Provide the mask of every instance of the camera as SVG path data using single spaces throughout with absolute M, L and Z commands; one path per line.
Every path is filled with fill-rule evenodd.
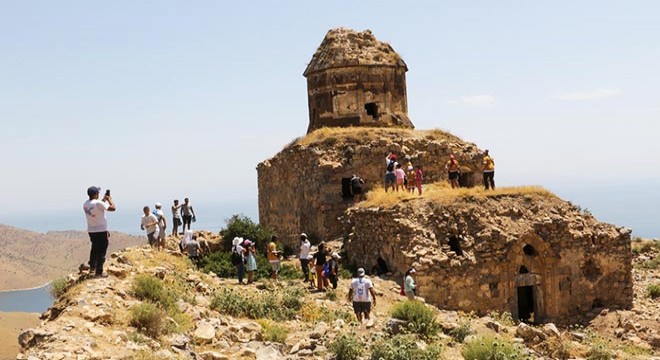
M 105 196 L 110 196 L 110 189 L 107 189 L 105 193 Z

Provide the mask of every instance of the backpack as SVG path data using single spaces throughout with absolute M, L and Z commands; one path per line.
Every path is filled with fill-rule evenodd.
M 234 250 L 231 255 L 231 261 L 232 265 L 237 266 L 243 262 L 241 254 L 238 253 L 234 247 Z
M 386 168 L 388 172 L 390 172 L 394 171 L 394 166 L 395 162 L 394 160 L 390 160 L 390 161 L 387 166 L 387 168 Z
M 326 262 L 323 268 L 322 276 L 325 278 L 329 278 L 330 276 L 330 262 Z

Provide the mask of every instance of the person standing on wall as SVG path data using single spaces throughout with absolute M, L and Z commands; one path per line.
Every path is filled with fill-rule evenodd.
M 172 225 L 172 236 L 177 236 L 178 234 L 178 228 L 181 224 L 182 226 L 182 221 L 180 213 L 180 209 L 181 205 L 179 205 L 179 200 L 175 199 L 171 208 L 173 218 Z
M 459 183 L 460 171 L 460 166 L 454 155 L 450 153 L 449 159 L 444 169 L 448 172 L 448 178 L 452 189 L 460 187 Z
M 309 256 L 311 245 L 305 233 L 300 233 L 300 251 L 299 258 L 301 266 L 304 276 L 304 282 L 309 282 Z
M 114 212 L 116 207 L 110 194 L 110 190 L 106 190 L 103 200 L 99 200 L 100 187 L 92 186 L 87 189 L 88 200 L 84 202 L 83 209 L 86 216 L 87 226 L 87 231 L 90 238 L 91 246 L 89 264 L 89 273 L 94 273 L 96 277 L 105 277 L 108 275 L 102 271 L 105 260 L 110 235 L 108 229 L 106 211 Z
M 493 158 L 489 154 L 489 150 L 485 150 L 483 159 L 482 163 L 483 165 L 482 170 L 483 168 L 483 176 L 484 186 L 486 190 L 490 189 L 495 190 L 495 186 L 494 177 L 495 167 Z
M 184 204 L 181 204 L 181 210 L 183 221 L 183 230 L 185 234 L 186 226 L 187 224 L 187 229 L 190 230 L 191 228 L 191 222 L 195 222 L 196 220 L 196 216 L 193 208 L 189 201 L 189 197 L 184 199 Z

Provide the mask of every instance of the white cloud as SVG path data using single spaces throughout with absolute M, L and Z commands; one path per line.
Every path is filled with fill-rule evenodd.
M 591 91 L 565 93 L 555 96 L 556 99 L 564 100 L 583 101 L 587 101 L 596 100 L 614 97 L 619 95 L 623 92 L 618 89 L 599 88 Z
M 457 100 L 452 100 L 448 102 L 451 105 L 462 105 L 474 107 L 489 107 L 493 106 L 496 102 L 496 100 L 494 96 L 486 94 L 481 95 L 464 96 Z

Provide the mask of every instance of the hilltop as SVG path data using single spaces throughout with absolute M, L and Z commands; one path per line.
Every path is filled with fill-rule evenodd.
M 0 290 L 8 290 L 29 288 L 39 286 L 73 271 L 82 263 L 88 261 L 90 248 L 88 233 L 80 231 L 53 231 L 45 233 L 39 233 L 0 224 Z M 142 244 L 146 241 L 141 237 L 129 235 L 118 232 L 111 232 L 109 247 L 109 252 L 113 252 L 127 247 Z
M 390 359 L 395 350 L 404 348 L 404 353 L 430 354 L 440 350 L 444 359 L 460 359 L 466 351 L 494 346 L 502 351 L 514 349 L 522 356 L 534 359 L 546 358 L 567 359 L 607 354 L 622 359 L 650 359 L 660 348 L 657 300 L 649 299 L 645 285 L 659 279 L 657 269 L 650 269 L 645 265 L 649 258 L 660 256 L 660 246 L 649 243 L 637 243 L 635 249 L 635 305 L 631 311 L 610 311 L 604 308 L 587 327 L 559 328 L 551 324 L 532 326 L 514 322 L 507 313 L 493 313 L 480 317 L 473 314 L 439 310 L 420 304 L 415 311 L 426 308 L 434 320 L 436 333 L 430 329 L 428 336 L 419 335 L 426 330 L 417 327 L 410 335 L 393 335 L 406 328 L 405 321 L 391 319 L 391 311 L 402 303 L 397 280 L 389 275 L 372 276 L 379 299 L 373 324 L 358 325 L 354 320 L 349 303 L 345 299 L 348 280 L 342 279 L 336 292 L 321 293 L 311 292 L 298 280 L 284 280 L 278 284 L 268 280 L 260 280 L 253 286 L 238 286 L 234 279 L 221 279 L 213 274 L 200 273 L 187 259 L 174 251 L 156 252 L 146 247 L 126 249 L 112 255 L 108 268 L 110 278 L 85 280 L 73 274 L 69 278 L 69 286 L 51 309 L 42 315 L 41 326 L 23 332 L 19 339 L 23 349 L 17 359 L 26 359 L 32 356 L 42 359 L 92 358 L 113 359 L 329 359 L 336 352 L 358 348 L 364 350 L 358 359 L 367 359 L 375 350 Z M 340 351 L 333 345 L 344 344 Z M 159 314 L 154 321 L 150 314 Z

